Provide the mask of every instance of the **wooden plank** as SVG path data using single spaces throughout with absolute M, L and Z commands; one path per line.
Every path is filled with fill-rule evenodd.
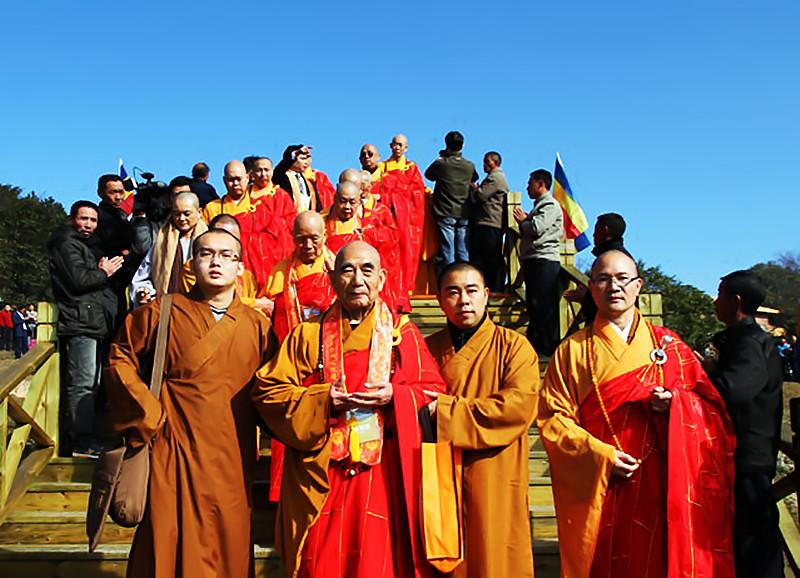
M 1 490 L 4 488 L 11 485 L 11 480 L 6 479 L 12 474 L 6 470 L 6 462 L 7 452 L 6 441 L 8 437 L 8 396 L 0 402 L 0 512 L 5 509 L 7 494 Z
M 54 451 L 52 447 L 46 447 L 31 451 L 21 462 L 15 476 L 3 508 L 0 512 L 0 524 L 2 524 L 5 518 L 15 507 L 25 494 L 38 475 L 49 461 Z
M 0 495 L 2 503 L 7 506 L 7 500 L 21 460 L 31 429 L 31 425 L 23 425 L 16 428 L 12 434 L 8 443 L 3 467 L 5 475 L 3 480 L 3 484 L 0 488 Z
M 15 360 L 10 366 L 0 372 L 0 400 L 2 400 L 22 382 L 27 377 L 34 374 L 47 360 L 56 350 L 54 343 L 37 343 L 33 348 L 19 359 Z
M 31 436 L 41 445 L 52 447 L 54 443 L 47 433 L 25 409 L 18 403 L 14 397 L 10 396 L 7 398 L 8 404 L 8 415 L 17 423 L 31 426 Z M 41 411 L 37 413 L 43 413 Z
M 779 514 L 779 525 L 784 545 L 784 551 L 785 557 L 796 576 L 800 573 L 800 530 L 795 520 L 783 499 L 777 503 Z
M 60 392 L 61 388 L 60 381 L 60 353 L 56 350 L 46 363 L 44 368 L 45 374 L 44 380 L 45 386 L 44 398 L 43 402 L 44 406 L 44 414 L 38 422 L 43 426 L 44 430 L 52 441 L 55 450 L 54 455 L 58 455 L 59 447 Z

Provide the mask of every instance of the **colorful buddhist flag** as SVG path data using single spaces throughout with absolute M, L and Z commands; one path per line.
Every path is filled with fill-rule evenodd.
M 561 205 L 564 217 L 564 226 L 566 237 L 574 240 L 576 251 L 581 251 L 591 244 L 587 234 L 589 226 L 583 210 L 577 201 L 571 189 L 565 173 L 560 156 L 557 152 L 554 175 L 553 196 Z
M 136 187 L 136 182 L 134 178 L 129 176 L 123 164 L 123 161 L 120 157 L 118 168 L 118 174 L 122 180 L 125 188 L 125 196 L 123 200 L 122 207 L 126 214 L 130 215 L 133 209 L 134 195 Z

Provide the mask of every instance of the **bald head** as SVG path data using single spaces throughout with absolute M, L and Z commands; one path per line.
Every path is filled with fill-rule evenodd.
M 306 211 L 297 215 L 294 222 L 293 229 L 293 237 L 295 245 L 295 258 L 308 265 L 313 263 L 322 255 L 325 242 L 325 225 L 321 216 L 316 211 Z
M 361 177 L 361 173 L 358 169 L 352 168 L 348 168 L 340 173 L 339 180 L 339 184 L 346 182 L 351 182 L 356 184 L 360 184 Z
M 236 202 L 245 195 L 249 182 L 249 178 L 244 164 L 238 160 L 232 160 L 225 165 L 223 179 L 228 195 Z
M 361 186 L 360 177 L 357 183 L 346 181 L 340 183 L 337 188 L 334 200 L 333 211 L 334 217 L 339 220 L 344 222 L 353 218 L 359 205 L 361 204 Z
M 192 192 L 180 192 L 173 197 L 173 207 L 181 206 L 184 207 L 190 207 L 199 210 L 200 208 L 200 204 L 197 195 Z
M 363 169 L 373 173 L 377 168 L 380 158 L 379 152 L 376 146 L 372 144 L 364 144 L 360 151 L 359 160 Z
M 594 301 L 598 309 L 598 315 L 616 324 L 621 327 L 625 327 L 630 321 L 634 313 L 636 300 L 641 290 L 643 282 L 638 273 L 637 265 L 630 255 L 618 250 L 610 250 L 600 255 L 592 265 L 589 287 Z
M 240 239 L 241 237 L 241 229 L 238 220 L 232 215 L 226 213 L 222 213 L 215 216 L 209 223 L 209 229 L 222 229 L 232 234 Z
M 398 161 L 407 152 L 408 148 L 408 141 L 407 137 L 403 134 L 396 134 L 393 138 L 390 144 L 390 148 L 392 152 L 392 160 Z
M 352 320 L 361 321 L 371 309 L 383 287 L 386 277 L 386 271 L 381 267 L 379 254 L 375 248 L 363 241 L 354 241 L 344 246 L 337 254 L 334 269 L 331 273 L 331 285 L 344 312 Z
M 615 249 L 607 251 L 600 255 L 593 263 L 591 267 L 591 274 L 593 279 L 595 275 L 595 271 L 612 265 L 616 269 L 625 270 L 635 277 L 638 277 L 638 266 L 632 257 L 627 253 Z

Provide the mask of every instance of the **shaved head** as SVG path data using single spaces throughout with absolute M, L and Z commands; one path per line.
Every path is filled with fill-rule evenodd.
M 315 211 L 304 211 L 296 216 L 293 227 L 293 233 L 296 234 L 302 231 L 309 231 L 323 233 L 324 231 L 324 221 L 321 215 Z
M 643 281 L 639 276 L 637 265 L 632 257 L 624 252 L 616 250 L 610 250 L 600 255 L 592 265 L 589 287 L 594 301 L 598 309 L 598 315 L 616 324 L 622 329 L 631 320 L 635 310 L 635 304 L 643 285 Z
M 192 192 L 180 192 L 174 196 L 173 201 L 173 207 L 176 207 L 180 205 L 186 206 L 187 205 L 199 210 L 200 206 L 199 200 L 196 194 Z
M 377 250 L 371 245 L 365 241 L 357 240 L 349 243 L 343 246 L 336 255 L 335 266 L 336 271 L 340 270 L 343 264 L 356 257 L 368 258 L 380 268 L 380 256 Z
M 593 278 L 595 273 L 609 264 L 614 264 L 616 268 L 624 268 L 633 274 L 633 276 L 638 276 L 638 267 L 634 259 L 628 253 L 617 250 L 609 250 L 600 255 L 593 263 L 591 269 L 591 274 Z
M 364 144 L 360 150 L 359 159 L 362 169 L 369 171 L 371 173 L 377 169 L 378 163 L 380 160 L 380 155 L 376 146 L 372 144 Z
M 227 163 L 224 168 L 224 175 L 242 173 L 246 173 L 246 169 L 244 163 L 239 160 L 232 160 Z
M 225 165 L 223 179 L 228 194 L 233 200 L 237 201 L 242 198 L 245 194 L 249 185 L 249 176 L 243 162 L 238 160 L 232 160 Z
M 226 213 L 222 213 L 215 216 L 209 223 L 209 229 L 221 229 L 229 232 L 238 238 L 241 238 L 241 229 L 238 220 L 232 215 Z
M 359 174 L 357 182 L 346 181 L 342 182 L 338 185 L 334 199 L 333 212 L 334 217 L 343 222 L 348 221 L 354 217 L 357 209 L 361 203 L 361 180 Z
M 375 248 L 363 241 L 354 241 L 341 248 L 336 257 L 334 269 L 331 273 L 331 285 L 344 312 L 352 320 L 361 321 L 371 309 L 384 285 L 386 278 L 386 271 L 381 267 L 379 253 Z
M 403 134 L 396 134 L 393 138 L 390 144 L 390 148 L 392 152 L 392 160 L 398 160 L 407 152 L 408 146 L 408 141 L 407 137 Z
M 358 169 L 352 168 L 348 168 L 340 173 L 339 180 L 339 184 L 346 182 L 350 182 L 360 184 L 361 180 L 361 173 Z

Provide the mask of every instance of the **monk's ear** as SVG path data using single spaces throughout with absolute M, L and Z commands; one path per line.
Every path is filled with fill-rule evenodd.
M 237 276 L 239 276 L 243 275 L 244 270 L 244 266 L 242 260 L 240 259 L 237 263 Z
M 378 286 L 379 293 L 383 288 L 387 277 L 387 273 L 386 269 L 382 268 L 381 268 L 379 272 L 379 288 Z

